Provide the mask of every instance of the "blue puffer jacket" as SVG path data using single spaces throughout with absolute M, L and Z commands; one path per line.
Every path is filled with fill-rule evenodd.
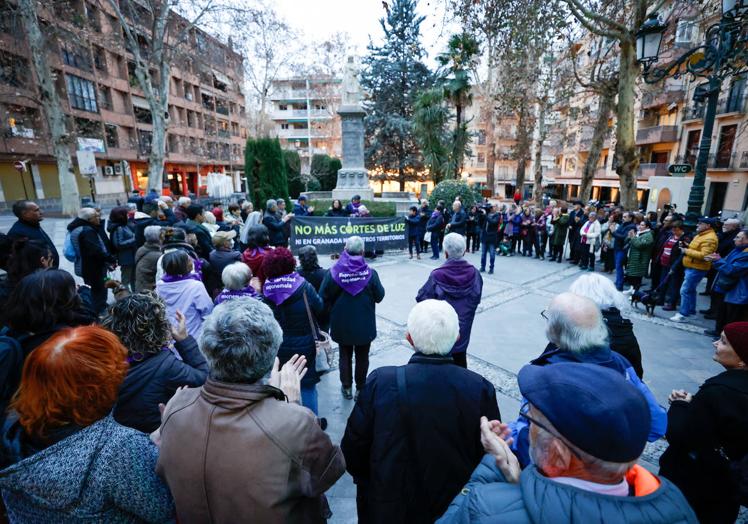
M 144 433 L 117 424 L 112 417 L 108 416 L 83 429 L 68 431 L 66 437 L 45 448 L 36 450 L 16 421 L 8 420 L 2 443 L 2 457 L 4 462 L 13 464 L 0 472 L 0 486 L 10 522 L 23 523 L 54 522 L 58 523 L 89 522 L 123 523 L 144 522 L 168 522 L 174 520 L 174 505 L 168 489 L 155 472 L 158 450 Z
M 723 285 L 719 285 L 721 280 L 726 277 L 727 282 L 736 282 L 733 286 L 726 290 L 724 301 L 731 304 L 748 304 L 748 248 L 734 248 L 727 257 L 713 263 L 713 268 L 718 269 L 718 274 L 715 284 L 715 288 L 719 291 L 725 292 Z
M 437 523 L 442 524 L 494 523 L 499 522 L 507 524 L 575 523 L 658 524 L 696 524 L 698 520 L 678 488 L 666 479 L 659 476 L 660 487 L 648 495 L 619 497 L 598 494 L 556 482 L 541 474 L 534 465 L 521 472 L 519 484 L 508 483 L 490 455 L 486 455 L 473 473 L 469 482 L 453 501 L 447 511 Z
M 639 378 L 630 362 L 624 357 L 607 347 L 603 347 L 580 354 L 558 349 L 553 344 L 549 344 L 541 355 L 529 363 L 536 365 L 550 365 L 561 362 L 579 362 L 599 365 L 619 372 L 640 391 L 646 399 L 650 409 L 651 419 L 648 441 L 653 442 L 664 436 L 667 429 L 667 411 L 658 404 L 652 392 Z M 523 415 L 528 408 L 527 402 L 523 401 L 518 420 L 509 423 L 514 440 L 511 446 L 523 467 L 531 463 L 529 451 L 529 422 Z

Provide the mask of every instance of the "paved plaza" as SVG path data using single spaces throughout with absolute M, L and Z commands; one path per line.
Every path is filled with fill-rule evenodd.
M 497 257 L 494 275 L 484 274 L 483 298 L 474 323 L 468 354 L 469 368 L 483 375 L 495 385 L 502 417 L 506 421 L 516 417 L 520 398 L 515 376 L 523 365 L 541 353 L 546 344 L 544 332 L 545 321 L 540 315 L 554 295 L 566 289 L 582 271 L 573 266 L 515 256 L 511 257 Z M 700 320 L 692 324 L 675 324 L 667 320 L 666 312 L 658 309 L 654 318 L 648 318 L 642 310 L 629 312 L 642 352 L 645 381 L 660 402 L 666 406 L 669 392 L 675 388 L 695 392 L 704 380 L 720 372 L 722 368 L 712 361 L 711 339 L 701 333 L 705 327 L 713 327 L 712 323 Z M 405 339 L 407 315 L 414 304 L 417 291 L 427 278 L 429 272 L 440 263 L 426 258 L 419 260 L 409 260 L 406 254 L 388 254 L 370 263 L 378 272 L 386 291 L 385 299 L 377 308 L 378 337 L 371 346 L 371 369 L 387 365 L 400 365 L 406 363 L 412 353 Z M 335 443 L 340 441 L 353 401 L 342 400 L 337 370 L 324 377 L 319 385 L 319 411 L 329 422 L 328 431 Z M 347 474 L 327 493 L 335 516 L 330 522 L 339 523 L 355 522 L 355 487 Z M 61 252 L 67 220 L 49 218 L 42 224 Z M 656 468 L 657 459 L 665 444 L 661 441 L 648 446 L 642 459 L 644 466 Z M 0 231 L 6 231 L 13 222 L 12 217 L 2 216 L 0 220 Z M 469 254 L 466 258 L 479 267 L 479 254 Z M 706 308 L 708 299 L 700 296 L 698 308 Z M 72 272 L 72 265 L 63 258 L 62 267 Z M 327 257 L 321 257 L 322 265 L 329 266 L 332 261 Z

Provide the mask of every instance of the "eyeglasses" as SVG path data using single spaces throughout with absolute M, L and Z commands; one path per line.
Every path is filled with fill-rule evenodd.
M 583 460 L 579 454 L 574 448 L 566 439 L 556 432 L 551 430 L 545 425 L 529 415 L 529 410 L 522 414 L 529 421 L 561 441 L 574 456 L 581 461 Z

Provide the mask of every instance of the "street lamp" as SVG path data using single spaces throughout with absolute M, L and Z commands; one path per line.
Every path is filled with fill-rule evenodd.
M 655 13 L 650 16 L 637 33 L 637 60 L 643 67 L 643 79 L 651 85 L 670 76 L 677 78 L 684 74 L 689 74 L 693 77 L 706 79 L 694 90 L 694 102 L 699 103 L 706 101 L 706 109 L 698 154 L 694 171 L 694 178 L 688 200 L 686 223 L 694 226 L 702 211 L 708 158 L 719 96 L 722 84 L 726 78 L 742 74 L 748 71 L 748 36 L 746 14 L 748 14 L 748 0 L 722 0 L 722 15 L 719 21 L 707 29 L 704 43 L 688 51 L 671 63 L 657 68 L 651 66 L 659 60 L 660 46 L 667 24 L 660 23 Z

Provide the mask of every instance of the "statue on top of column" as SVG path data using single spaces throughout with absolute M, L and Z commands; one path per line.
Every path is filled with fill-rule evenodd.
M 362 97 L 360 85 L 358 77 L 359 75 L 359 70 L 354 57 L 352 56 L 348 56 L 346 62 L 343 78 L 343 84 L 342 105 L 346 106 L 348 105 L 357 106 L 361 103 Z

